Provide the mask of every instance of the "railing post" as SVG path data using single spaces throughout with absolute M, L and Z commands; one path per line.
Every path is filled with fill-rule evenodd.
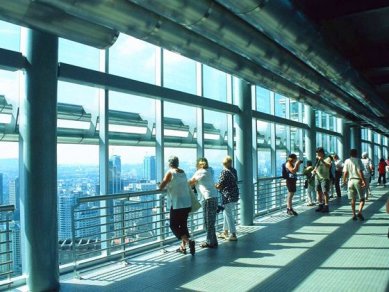
M 125 235 L 126 237 L 125 230 L 125 201 L 123 200 L 121 200 L 120 208 L 121 220 L 121 230 L 118 232 L 121 232 L 121 237 L 122 255 L 122 261 L 124 261 L 125 257 Z

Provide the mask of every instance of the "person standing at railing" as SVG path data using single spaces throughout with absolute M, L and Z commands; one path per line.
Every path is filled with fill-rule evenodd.
M 173 156 L 168 159 L 169 170 L 166 173 L 163 180 L 159 185 L 159 189 L 163 190 L 166 186 L 168 195 L 170 199 L 171 206 L 170 207 L 170 227 L 174 235 L 181 241 L 181 246 L 175 251 L 186 254 L 186 245 L 189 245 L 190 252 L 193 256 L 195 253 L 195 242 L 189 239 L 190 237 L 187 225 L 189 212 L 191 211 L 191 200 L 189 187 L 187 177 L 184 171 L 179 168 L 179 160 L 177 156 Z
M 313 172 L 315 175 L 315 185 L 318 199 L 319 203 L 319 207 L 315 210 L 318 212 L 329 213 L 329 208 L 328 204 L 329 200 L 330 180 L 330 170 L 332 161 L 330 157 L 325 157 L 325 153 L 324 148 L 318 147 L 316 150 L 316 163 Z
M 315 190 L 315 179 L 312 173 L 312 172 L 314 168 L 312 164 L 312 161 L 307 161 L 306 167 L 304 168 L 303 173 L 306 177 L 305 187 L 306 191 L 307 201 L 308 201 L 307 206 L 314 206 L 315 204 L 316 198 L 315 200 L 316 195 Z
M 350 158 L 345 161 L 343 171 L 343 184 L 346 184 L 348 178 L 348 184 L 347 184 L 349 200 L 350 198 L 353 217 L 352 215 L 352 220 L 358 220 L 363 221 L 364 219 L 362 212 L 365 203 L 365 199 L 364 192 L 363 188 L 365 188 L 366 184 L 363 172 L 364 167 L 361 160 L 358 158 L 356 149 L 350 149 Z M 355 207 L 357 195 L 360 200 L 358 214 L 356 214 Z
M 191 186 L 195 185 L 198 193 L 200 193 L 203 197 L 203 213 L 204 221 L 206 232 L 206 241 L 200 244 L 200 247 L 205 248 L 216 248 L 218 244 L 215 227 L 217 211 L 217 192 L 213 178 L 213 170 L 209 167 L 208 162 L 206 158 L 199 158 L 197 161 L 197 170 L 193 176 L 189 181 L 189 183 Z
M 288 176 L 286 179 L 286 185 L 288 190 L 287 201 L 287 214 L 297 216 L 298 214 L 297 212 L 293 210 L 292 203 L 293 197 L 296 191 L 297 177 L 297 173 L 299 169 L 300 164 L 304 161 L 300 160 L 297 160 L 297 158 L 296 154 L 290 154 L 285 165 Z
M 236 169 L 232 167 L 232 159 L 230 156 L 226 156 L 223 161 L 223 169 L 220 175 L 218 183 L 217 182 L 216 187 L 220 192 L 222 196 L 222 203 L 224 208 L 223 215 L 223 230 L 217 237 L 231 241 L 237 241 L 235 222 L 234 214 L 236 202 L 239 200 L 239 190 L 237 182 L 238 180 L 237 173 Z

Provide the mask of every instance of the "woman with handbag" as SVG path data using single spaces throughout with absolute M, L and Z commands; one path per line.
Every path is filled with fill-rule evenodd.
M 189 181 L 191 186 L 195 185 L 198 193 L 200 193 L 203 197 L 203 207 L 204 221 L 206 232 L 206 241 L 199 245 L 204 248 L 216 248 L 218 244 L 215 227 L 217 211 L 217 193 L 214 182 L 213 177 L 213 170 L 209 167 L 208 162 L 206 158 L 199 158 L 197 161 L 197 170 L 193 176 Z
M 170 210 L 170 227 L 174 235 L 181 241 L 181 246 L 175 251 L 186 254 L 186 247 L 188 244 L 191 254 L 195 255 L 195 242 L 189 239 L 190 237 L 187 225 L 188 217 L 189 213 L 191 210 L 192 205 L 189 186 L 185 172 L 179 168 L 179 160 L 177 156 L 173 156 L 168 159 L 169 170 L 166 173 L 163 180 L 159 186 L 159 190 L 163 190 L 166 186 L 168 195 L 169 196 L 171 205 Z
M 232 167 L 232 159 L 229 155 L 223 159 L 223 169 L 220 175 L 218 183 L 217 182 L 216 187 L 222 195 L 222 201 L 224 209 L 223 212 L 223 230 L 217 237 L 231 241 L 237 241 L 235 222 L 234 214 L 236 202 L 239 200 L 239 190 L 237 182 L 238 181 L 236 169 Z

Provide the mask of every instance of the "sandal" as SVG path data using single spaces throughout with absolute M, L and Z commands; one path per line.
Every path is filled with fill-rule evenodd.
M 180 245 L 180 247 L 175 251 L 179 253 L 185 254 L 188 252 L 186 252 L 186 248 Z

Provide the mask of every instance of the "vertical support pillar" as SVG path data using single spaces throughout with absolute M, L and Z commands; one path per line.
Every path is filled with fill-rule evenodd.
M 362 154 L 361 153 L 361 127 L 357 125 L 353 125 L 350 130 L 350 136 L 351 148 L 356 149 L 357 149 L 358 155 Z
M 349 153 L 351 148 L 351 131 L 350 124 L 346 123 L 343 123 L 343 154 L 342 152 L 343 160 L 344 160 L 349 157 Z
M 304 105 L 305 109 L 305 122 L 309 127 L 309 129 L 305 130 L 305 146 L 307 158 L 307 160 L 311 160 L 314 164 L 315 153 L 316 149 L 316 137 L 315 116 L 314 112 L 311 107 L 312 106 L 306 105 Z
M 109 91 L 101 88 L 99 91 L 99 167 L 99 178 L 100 184 L 99 195 L 107 195 L 109 191 L 109 151 L 108 127 L 109 97 Z M 107 201 L 100 201 L 100 221 L 101 227 L 100 227 L 102 247 L 106 255 L 110 252 L 108 227 L 109 218 L 108 213 L 113 210 L 113 206 Z M 109 73 L 109 50 L 106 50 L 100 54 L 100 71 L 102 72 Z
M 344 123 L 343 119 L 337 119 L 337 130 L 338 128 L 340 135 L 341 133 L 341 137 L 337 138 L 337 153 L 340 158 L 340 159 L 344 161 L 346 157 L 344 151 Z
M 27 36 L 27 47 L 26 55 L 28 62 L 26 81 L 26 97 L 21 100 L 20 130 L 20 136 L 23 152 L 21 157 L 23 165 L 21 173 L 23 188 L 22 202 L 24 206 L 23 238 L 25 242 L 25 251 L 27 283 L 29 291 L 51 291 L 59 289 L 58 240 L 57 193 L 57 79 L 58 57 L 58 37 L 53 35 L 29 29 Z
M 239 115 L 237 115 L 236 122 L 236 131 L 237 145 L 236 149 L 237 159 L 237 168 L 239 179 L 243 181 L 241 185 L 241 208 L 240 217 L 242 225 L 253 225 L 254 205 L 254 188 L 253 184 L 252 161 L 252 118 L 251 95 L 251 90 L 250 85 L 246 82 L 237 78 L 233 78 L 233 90 L 234 98 L 241 111 Z

